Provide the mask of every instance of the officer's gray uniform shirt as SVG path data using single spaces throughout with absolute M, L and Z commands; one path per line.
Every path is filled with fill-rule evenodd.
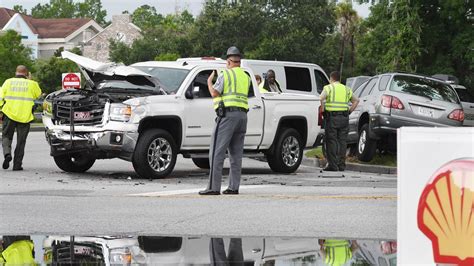
M 240 185 L 243 150 L 244 142 L 247 126 L 247 115 L 245 112 L 235 111 L 231 112 L 227 111 L 225 117 L 221 118 L 218 118 L 213 132 L 209 154 L 209 159 L 211 168 L 210 175 L 210 182 L 207 190 L 220 191 L 221 188 L 223 164 L 225 159 L 226 153 L 228 150 L 230 163 L 229 184 L 229 189 L 234 190 L 238 190 Z M 216 83 L 212 87 L 222 95 L 224 87 L 224 78 L 222 74 L 218 76 Z

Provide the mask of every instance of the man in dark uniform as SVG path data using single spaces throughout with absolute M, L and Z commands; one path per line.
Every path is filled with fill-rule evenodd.
M 320 96 L 325 112 L 325 138 L 326 152 L 328 165 L 322 171 L 345 171 L 345 157 L 347 146 L 347 140 L 349 120 L 349 115 L 357 106 L 360 100 L 353 94 L 351 89 L 340 83 L 340 76 L 339 72 L 335 71 L 330 74 L 330 84 L 325 86 L 323 91 Z M 349 108 L 349 102 L 353 103 Z
M 240 68 L 241 52 L 234 46 L 227 49 L 227 68 L 220 73 L 215 84 L 212 83 L 214 76 L 214 72 L 208 77 L 208 88 L 214 102 L 214 107 L 218 116 L 216 120 L 216 124 L 211 141 L 209 154 L 210 168 L 209 184 L 207 189 L 199 192 L 200 195 L 219 195 L 221 187 L 223 165 L 227 150 L 229 153 L 230 165 L 229 186 L 222 194 L 239 194 L 242 161 L 244 142 L 247 126 L 248 98 L 248 93 L 251 82 L 250 77 Z

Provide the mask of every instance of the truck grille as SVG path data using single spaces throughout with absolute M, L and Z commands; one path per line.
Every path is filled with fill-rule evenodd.
M 96 265 L 102 265 L 105 263 L 104 259 L 104 255 L 100 244 L 90 242 L 74 243 L 72 247 L 70 242 L 63 241 L 59 242 L 58 240 L 53 246 L 53 253 L 52 264 L 55 265 Z
M 56 124 L 60 124 L 65 125 L 71 124 L 71 116 L 73 119 L 75 125 L 94 125 L 101 124 L 104 113 L 104 106 L 101 104 L 94 103 L 96 104 L 82 104 L 78 102 L 63 102 L 59 101 L 54 104 L 53 108 L 54 112 L 54 120 Z M 71 113 L 73 109 L 73 113 Z

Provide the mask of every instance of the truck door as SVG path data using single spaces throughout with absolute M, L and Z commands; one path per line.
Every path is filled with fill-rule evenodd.
M 187 88 L 188 92 L 192 94 L 192 99 L 186 99 L 184 108 L 185 112 L 184 117 L 186 120 L 184 124 L 186 128 L 184 128 L 185 134 L 183 142 L 183 148 L 191 148 L 197 150 L 207 150 L 211 141 L 211 136 L 214 129 L 215 118 L 216 116 L 213 107 L 213 101 L 208 89 L 207 80 L 212 71 L 213 70 L 203 70 L 197 73 L 197 74 Z
M 244 149 L 257 149 L 261 142 L 263 136 L 264 124 L 264 109 L 263 102 L 261 98 L 256 96 L 255 93 L 254 88 L 257 88 L 255 77 L 251 77 L 252 85 L 249 89 L 248 104 L 249 108 L 248 117 L 247 130 L 244 145 Z M 249 76 L 251 75 L 247 72 L 246 72 Z

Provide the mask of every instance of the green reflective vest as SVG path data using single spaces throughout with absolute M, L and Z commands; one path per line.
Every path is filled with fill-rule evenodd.
M 41 90 L 37 82 L 24 78 L 11 78 L 6 80 L 0 90 L 0 109 L 7 117 L 16 122 L 25 123 L 31 122 L 34 118 L 32 111 L 34 104 L 34 100 L 38 98 L 41 94 Z
M 352 97 L 352 90 L 339 82 L 336 82 L 331 84 L 324 86 L 324 91 L 326 92 L 326 96 L 325 111 L 346 111 L 350 109 L 348 103 Z
M 217 109 L 220 101 L 224 102 L 225 107 L 240 107 L 248 110 L 248 92 L 250 85 L 250 79 L 248 75 L 239 67 L 234 67 L 236 68 L 226 69 L 222 71 L 224 85 L 223 90 L 220 97 L 216 97 L 213 99 L 214 103 L 214 108 Z
M 31 240 L 21 240 L 20 241 L 16 241 L 7 247 L 7 249 L 2 252 L 2 256 L 5 261 L 5 266 L 12 265 L 36 265 L 35 261 L 33 257 L 33 252 L 34 246 Z
M 348 240 L 343 240 L 327 239 L 324 244 L 325 256 L 325 263 L 332 266 L 338 266 L 343 265 L 347 262 L 352 258 L 352 252 L 350 248 L 350 244 Z
M 262 81 L 259 85 L 259 91 L 262 93 L 267 93 L 268 92 L 264 87 L 264 82 Z

